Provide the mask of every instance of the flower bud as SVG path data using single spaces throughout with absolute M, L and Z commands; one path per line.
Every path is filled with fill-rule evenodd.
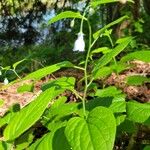
M 72 28 L 73 28 L 75 23 L 74 19 L 75 20 L 74 18 L 72 21 L 71 19 L 70 26 Z
M 118 1 L 122 4 L 124 4 L 128 1 L 126 0 L 120 0 Z
M 90 8 L 89 11 L 89 15 L 93 15 L 95 12 L 96 11 L 92 8 Z

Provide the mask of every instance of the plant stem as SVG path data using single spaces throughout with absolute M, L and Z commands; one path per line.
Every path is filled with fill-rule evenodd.
M 84 68 L 78 66 L 74 66 L 75 69 L 83 70 L 84 72 Z
M 92 33 L 91 26 L 88 20 L 87 20 L 89 31 L 89 44 L 87 53 L 85 62 L 84 71 L 85 85 L 84 93 L 83 98 L 83 108 L 85 119 L 87 117 L 86 114 L 85 103 L 87 94 L 88 84 L 88 78 L 87 69 L 88 61 L 90 53 L 91 47 L 91 37 Z
M 83 33 L 83 24 L 84 18 L 86 14 L 86 12 L 89 8 L 91 6 L 87 6 L 84 11 L 83 16 L 81 20 L 80 31 L 80 33 Z
M 112 47 L 113 49 L 114 45 L 114 44 L 110 35 L 107 35 L 107 37 L 108 37 Z M 117 64 L 117 62 L 115 57 L 113 57 L 113 59 L 116 66 Z M 115 73 L 118 75 L 118 72 Z
M 12 70 L 19 79 L 21 79 L 21 78 L 14 69 Z

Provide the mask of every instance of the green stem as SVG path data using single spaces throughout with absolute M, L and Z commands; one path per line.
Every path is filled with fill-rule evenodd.
M 83 26 L 84 18 L 86 14 L 86 12 L 89 8 L 91 6 L 87 6 L 84 11 L 81 21 L 80 28 L 80 33 L 83 33 Z
M 21 79 L 21 77 L 19 76 L 15 70 L 12 70 L 19 79 Z
M 108 36 L 107 34 L 107 38 L 108 37 L 112 47 L 113 49 L 114 45 L 112 39 L 109 34 Z
M 72 91 L 76 96 L 82 100 L 83 103 L 83 100 L 82 95 L 81 97 L 75 89 L 72 89 Z
M 112 47 L 113 49 L 114 45 L 112 39 L 109 34 L 108 36 L 107 34 L 107 38 L 108 37 Z M 117 62 L 115 57 L 113 57 L 113 59 L 116 66 L 117 64 Z M 116 72 L 117 74 L 118 76 L 118 72 Z
M 84 72 L 84 68 L 78 66 L 74 66 L 75 69 L 83 70 Z
M 83 98 L 83 108 L 85 119 L 87 117 L 86 114 L 85 103 L 87 94 L 88 84 L 88 76 L 87 71 L 88 61 L 90 53 L 91 47 L 91 37 L 92 33 L 91 26 L 88 20 L 87 20 L 89 31 L 89 44 L 87 53 L 85 62 L 84 71 L 85 85 L 84 93 Z

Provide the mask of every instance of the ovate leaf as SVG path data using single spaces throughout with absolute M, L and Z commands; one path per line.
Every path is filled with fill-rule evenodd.
M 98 89 L 96 92 L 95 96 L 104 97 L 115 97 L 117 95 L 122 93 L 122 91 L 118 89 L 114 86 L 109 86 L 109 87 L 102 89 Z
M 64 134 L 64 127 L 59 127 L 56 131 L 56 129 L 53 130 L 49 133 L 44 136 L 40 139 L 38 140 L 33 144 L 29 147 L 29 150 L 43 150 L 41 149 L 48 150 L 70 150 L 70 146 Z
M 105 78 L 106 77 L 112 73 L 112 69 L 109 67 L 103 67 L 98 70 L 97 71 L 93 76 L 95 80 L 96 79 Z
M 50 100 L 51 100 L 56 96 L 62 92 L 64 92 L 61 90 L 56 92 L 54 87 L 51 88 L 45 91 L 26 107 L 25 107 L 13 117 L 6 128 L 5 128 L 4 132 L 4 136 L 5 140 L 12 140 L 16 138 L 26 131 L 29 128 L 38 120 L 43 113 L 47 106 Z
M 150 125 L 150 104 L 144 104 L 136 102 L 131 102 L 133 101 L 127 103 L 127 118 L 132 121 L 139 123 L 143 123 L 147 125 Z
M 149 50 L 145 51 L 147 50 L 141 50 L 143 51 L 138 51 L 130 53 L 125 56 L 121 58 L 121 62 L 124 62 L 132 60 L 138 60 L 146 62 L 150 62 L 150 51 Z
M 69 121 L 66 127 L 65 132 L 67 138 L 73 150 L 87 150 L 85 149 L 94 150 L 112 150 L 114 145 L 115 136 L 116 130 L 116 124 L 115 119 L 112 112 L 107 108 L 103 107 L 97 107 L 90 112 L 86 120 L 83 118 L 79 117 L 75 117 L 69 120 Z
M 49 21 L 48 23 L 49 25 L 58 21 L 62 19 L 69 18 L 77 18 L 82 19 L 82 18 L 86 20 L 86 18 L 82 16 L 79 12 L 68 11 L 64 11 L 66 12 L 63 12 L 54 17 L 50 20 Z
M 148 78 L 143 76 L 137 75 L 133 75 L 135 76 L 128 76 L 127 79 L 127 84 L 130 85 L 137 85 L 135 86 L 140 85 L 141 85 L 145 83 L 150 83 L 150 78 Z

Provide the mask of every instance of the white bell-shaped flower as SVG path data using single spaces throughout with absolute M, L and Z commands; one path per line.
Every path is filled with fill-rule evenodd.
M 5 78 L 4 81 L 4 85 L 7 85 L 9 82 L 7 78 Z
M 78 35 L 78 37 L 74 44 L 73 52 L 74 51 L 82 51 L 80 52 L 84 51 L 85 48 L 84 35 L 82 32 L 79 32 Z

